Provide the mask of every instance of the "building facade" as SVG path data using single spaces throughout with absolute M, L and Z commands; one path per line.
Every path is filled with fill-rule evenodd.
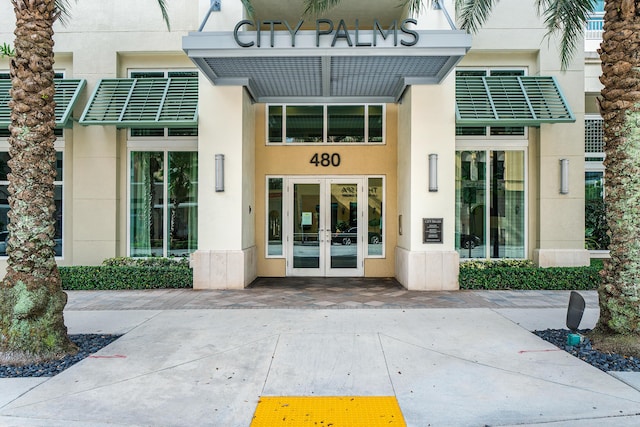
M 56 247 L 59 265 L 94 265 L 114 256 L 191 257 L 195 288 L 243 288 L 260 276 L 394 277 L 410 290 L 456 290 L 459 263 L 469 259 L 531 259 L 541 266 L 586 266 L 590 255 L 585 246 L 585 112 L 591 96 L 589 66 L 580 54 L 561 72 L 558 46 L 542 40 L 546 31 L 532 4 L 499 3 L 485 27 L 473 38 L 453 26 L 454 9 L 450 0 L 413 18 L 389 1 L 359 2 L 348 0 L 322 17 L 306 17 L 298 1 L 254 1 L 255 14 L 248 17 L 239 2 L 168 2 L 172 30 L 167 32 L 154 0 L 136 2 L 87 0 L 73 5 L 72 18 L 66 27 L 57 24 L 55 37 L 59 114 Z M 0 138 L 1 230 L 6 230 L 7 143 Z M 8 4 L 0 7 L 0 41 L 12 42 L 13 13 Z M 0 101 L 7 88 L 8 60 L 0 60 Z M 7 122 L 0 104 L 0 132 L 6 132 Z

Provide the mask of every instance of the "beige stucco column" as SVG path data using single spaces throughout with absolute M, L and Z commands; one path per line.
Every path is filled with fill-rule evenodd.
M 198 234 L 198 249 L 192 256 L 194 271 L 194 289 L 216 289 L 243 288 L 256 278 L 256 267 L 254 182 L 255 160 L 254 150 L 255 130 L 253 107 L 244 89 L 238 86 L 213 86 L 206 78 L 201 78 L 200 85 L 199 121 Z M 216 191 L 216 155 L 224 155 L 224 191 Z
M 455 80 L 451 74 L 441 85 L 412 86 L 405 95 L 399 108 L 398 153 L 398 186 L 397 190 L 399 233 L 396 251 L 396 279 L 409 290 L 452 290 L 458 288 L 459 255 L 454 249 L 455 196 Z M 442 243 L 423 243 L 423 221 L 428 218 L 442 220 Z M 429 191 L 429 154 L 438 154 L 437 169 L 438 191 Z
M 201 76 L 199 84 L 198 191 L 198 249 L 192 256 L 195 289 L 237 289 L 246 287 L 256 276 L 255 215 L 254 187 L 255 183 L 255 118 L 254 107 L 244 88 L 240 86 L 215 86 L 206 78 Z M 232 30 L 235 23 L 244 18 L 241 2 L 225 4 L 220 12 L 213 12 L 203 31 Z M 224 191 L 216 191 L 216 155 L 224 155 Z M 201 20 L 205 16 L 210 4 L 209 0 L 199 0 Z
M 541 75 L 555 75 L 558 82 L 576 118 L 576 123 L 564 124 L 542 124 L 539 131 L 539 161 L 538 240 L 533 254 L 534 262 L 543 267 L 558 266 L 578 266 L 589 265 L 590 257 L 584 246 L 584 214 L 585 210 L 584 197 L 584 114 L 585 110 L 584 93 L 584 69 L 581 56 L 577 56 L 566 71 L 560 72 L 559 53 L 542 51 L 539 58 Z M 568 193 L 562 195 L 560 191 L 561 162 L 562 158 L 568 160 Z

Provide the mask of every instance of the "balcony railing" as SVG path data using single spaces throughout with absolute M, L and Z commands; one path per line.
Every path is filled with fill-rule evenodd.
M 585 33 L 586 40 L 598 40 L 602 39 L 603 28 L 604 20 L 604 15 L 601 13 L 597 13 L 592 15 L 587 22 Z

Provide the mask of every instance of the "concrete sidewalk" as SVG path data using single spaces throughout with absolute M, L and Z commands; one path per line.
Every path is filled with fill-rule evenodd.
M 567 307 L 542 307 L 526 293 L 509 295 L 513 304 L 477 308 L 345 309 L 246 309 L 66 310 L 65 317 L 70 333 L 124 333 L 120 339 L 52 379 L 0 379 L 0 426 L 250 426 L 259 396 L 395 396 L 408 426 L 548 425 L 553 426 L 640 426 L 640 392 L 630 385 L 638 378 L 636 373 L 617 378 L 587 364 L 531 334 L 529 329 L 563 328 Z M 581 327 L 591 328 L 597 319 L 597 304 L 587 292 L 588 307 Z M 70 293 L 70 307 L 82 296 Z M 499 295 L 488 293 L 484 299 L 494 299 Z M 153 291 L 144 295 L 153 301 Z

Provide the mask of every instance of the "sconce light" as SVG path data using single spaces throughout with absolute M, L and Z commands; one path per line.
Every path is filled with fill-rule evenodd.
M 569 194 L 569 159 L 560 159 L 560 194 Z
M 215 192 L 224 192 L 224 154 L 215 154 Z
M 437 170 L 438 166 L 438 154 L 429 154 L 429 192 L 438 192 L 438 182 L 437 180 L 438 174 Z

